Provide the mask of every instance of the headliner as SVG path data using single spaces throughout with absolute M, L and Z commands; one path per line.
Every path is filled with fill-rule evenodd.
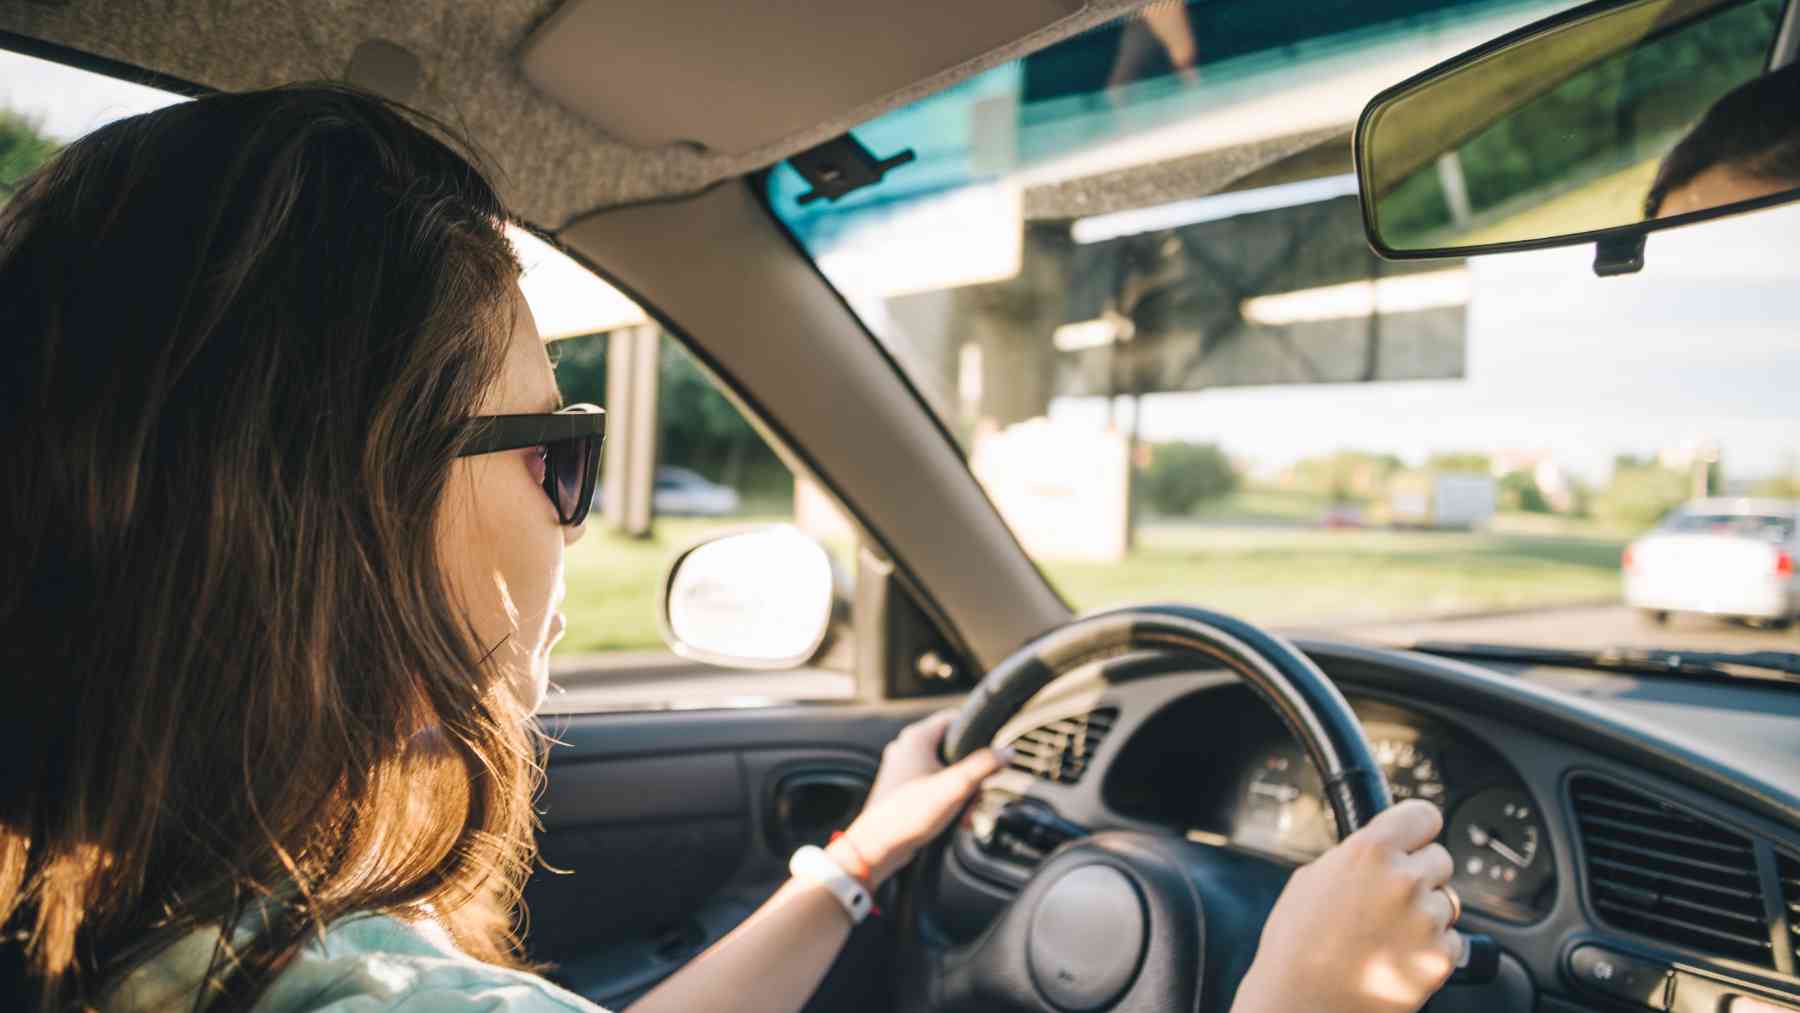
M 411 0 L 343 0 L 325 17 L 326 6 L 279 0 L 71 0 L 0 5 L 0 29 L 214 89 L 243 90 L 308 79 L 341 79 L 357 46 L 380 39 L 404 47 L 420 60 L 423 84 L 408 101 L 464 129 L 487 156 L 514 214 L 540 228 L 557 229 L 593 210 L 689 194 L 776 162 L 831 138 L 880 113 L 1141 7 L 1145 0 L 1089 0 L 1071 14 L 971 58 L 946 58 L 946 68 L 873 100 L 853 102 L 800 129 L 790 129 L 733 153 L 709 151 L 686 141 L 639 148 L 609 135 L 532 87 L 521 70 L 520 53 L 528 38 L 560 5 L 554 0 Z M 683 64 L 681 48 L 672 45 L 665 61 L 644 63 L 642 87 L 613 101 L 622 109 L 650 99 L 689 114 L 709 101 L 704 91 L 682 86 L 706 76 Z M 791 93 L 794 74 L 814 74 L 817 88 L 834 90 L 827 66 L 811 63 L 743 77 L 740 88 Z M 906 43 L 960 54 L 957 38 L 909 35 Z M 868 36 L 869 53 L 893 47 L 893 34 Z M 733 5 L 731 0 L 684 0 L 683 15 L 693 21 L 695 4 Z M 769 4 L 769 16 L 803 16 L 793 5 Z M 890 11 L 893 0 L 839 0 Z

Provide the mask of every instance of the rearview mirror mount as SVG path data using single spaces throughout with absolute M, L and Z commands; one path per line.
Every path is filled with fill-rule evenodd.
M 1603 276 L 1635 272 L 1643 266 L 1645 237 L 1653 231 L 1800 200 L 1800 3 L 1783 0 L 1597 0 L 1520 29 L 1419 74 L 1380 94 L 1364 109 L 1355 134 L 1355 154 L 1366 232 L 1375 251 L 1393 260 L 1450 257 L 1595 243 L 1595 272 Z

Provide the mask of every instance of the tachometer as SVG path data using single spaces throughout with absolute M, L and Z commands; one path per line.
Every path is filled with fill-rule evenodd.
M 1533 800 L 1524 792 L 1516 788 L 1498 787 L 1482 791 L 1460 805 L 1453 816 L 1447 843 L 1456 865 L 1454 884 L 1465 894 L 1480 894 L 1511 901 L 1525 901 L 1535 894 L 1551 876 L 1552 864 L 1546 843 L 1547 833 Z
M 1245 773 L 1235 836 L 1253 846 L 1309 857 L 1329 849 L 1336 841 L 1335 822 L 1323 799 L 1322 783 L 1315 769 L 1297 750 L 1281 749 L 1268 751 Z

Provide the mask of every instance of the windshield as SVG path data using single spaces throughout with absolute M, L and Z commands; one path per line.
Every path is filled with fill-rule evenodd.
M 853 133 L 878 158 L 915 152 L 880 183 L 836 200 L 799 200 L 811 186 L 786 164 L 769 174 L 769 204 L 924 394 L 1024 547 L 1077 610 L 1164 599 L 1203 604 L 1290 631 L 1390 643 L 1445 640 L 1591 650 L 1625 645 L 1787 651 L 1800 645 L 1785 629 L 1800 607 L 1790 513 L 1747 508 L 1800 495 L 1800 265 L 1800 209 L 1777 209 L 1652 236 L 1642 274 L 1597 280 L 1588 248 L 1459 260 L 1381 262 L 1366 246 L 1350 156 L 1351 126 L 1373 94 L 1440 60 L 1570 5 L 1561 3 L 1372 2 L 1299 8 L 1244 1 L 1154 7 L 1140 17 L 1082 35 L 866 123 Z M 1674 531 L 1747 534 L 1751 538 L 1639 544 Z
M 1785 542 L 1793 537 L 1794 525 L 1792 516 L 1778 516 L 1758 514 L 1680 513 L 1670 519 L 1663 527 L 1671 533 L 1723 534 Z

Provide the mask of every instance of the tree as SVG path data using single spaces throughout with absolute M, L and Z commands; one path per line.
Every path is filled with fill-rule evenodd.
M 779 499 L 792 497 L 791 473 L 752 426 L 685 349 L 673 340 L 662 341 L 658 401 L 659 425 L 659 458 L 663 463 L 686 467 L 749 495 Z
M 1780 478 L 1766 479 L 1756 483 L 1753 489 L 1754 495 L 1778 498 L 1800 498 L 1800 477 L 1790 476 Z
M 1506 510 L 1533 513 L 1553 513 L 1551 505 L 1539 487 L 1531 471 L 1520 470 L 1510 472 L 1500 478 L 1498 485 L 1499 506 Z
M 1448 474 L 1457 474 L 1468 473 L 1486 475 L 1491 473 L 1491 460 L 1486 454 L 1445 452 L 1431 455 L 1426 462 L 1426 470 Z
M 60 144 L 41 133 L 38 124 L 15 111 L 0 108 L 0 203 L 4 203 L 22 180 L 33 172 L 59 150 Z
M 556 341 L 550 345 L 550 354 L 553 362 L 558 389 L 567 403 L 589 403 L 604 406 L 606 398 L 606 334 L 596 333 Z
M 658 463 L 684 467 L 739 490 L 744 495 L 783 500 L 792 494 L 791 476 L 786 466 L 680 344 L 668 339 L 660 343 L 658 390 Z M 566 401 L 606 404 L 606 334 L 593 334 L 557 341 L 553 347 L 558 387 Z
M 1237 488 L 1239 476 L 1226 454 L 1214 444 L 1172 442 L 1152 444 L 1150 463 L 1144 471 L 1139 488 L 1149 505 L 1164 516 L 1181 516 L 1191 513 L 1201 502 L 1225 496 Z
M 1288 487 L 1326 497 L 1333 503 L 1369 503 L 1385 497 L 1389 481 L 1404 468 L 1404 463 L 1396 455 L 1350 450 L 1340 450 L 1324 456 L 1305 459 L 1295 463 L 1289 471 Z
M 1648 528 L 1688 498 L 1691 490 L 1689 475 L 1654 465 L 1629 465 L 1622 459 L 1607 487 L 1596 496 L 1593 507 L 1596 517 L 1620 526 L 1635 528 Z

